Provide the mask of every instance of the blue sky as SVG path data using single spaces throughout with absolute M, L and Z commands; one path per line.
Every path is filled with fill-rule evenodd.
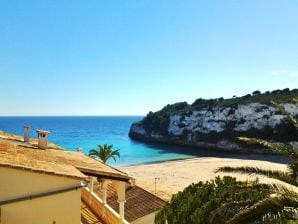
M 0 115 L 142 115 L 159 109 L 169 103 L 184 101 L 191 103 L 197 98 L 228 97 L 247 94 L 257 89 L 261 91 L 286 88 L 298 88 L 298 0 L 252 0 L 246 1 L 220 0 L 216 1 L 208 0 L 183 1 L 168 0 L 119 0 L 115 1 L 91 0 L 86 1 L 72 0 L 47 1 L 31 0 L 0 0 L 0 7 Z

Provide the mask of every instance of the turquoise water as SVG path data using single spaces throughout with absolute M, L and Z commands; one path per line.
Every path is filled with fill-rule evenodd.
M 113 144 L 115 149 L 120 149 L 121 158 L 116 161 L 110 160 L 108 163 L 114 166 L 118 166 L 154 162 L 168 160 L 190 158 L 197 156 L 212 156 L 218 152 L 209 152 L 205 150 L 163 145 L 147 144 L 131 140 L 128 136 L 130 126 L 133 122 L 141 120 L 142 117 L 133 116 L 129 117 L 115 117 L 101 116 L 99 117 L 0 117 L 0 130 L 21 135 L 23 134 L 23 125 L 26 124 L 31 126 L 31 137 L 37 138 L 35 129 L 42 129 L 51 131 L 49 138 L 50 141 L 67 149 L 68 150 L 74 150 L 77 148 L 82 148 L 84 153 L 88 153 L 90 149 L 96 148 L 98 144 Z

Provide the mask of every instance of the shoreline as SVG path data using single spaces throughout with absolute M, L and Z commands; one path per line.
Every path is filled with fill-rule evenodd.
M 118 166 L 113 166 L 118 168 L 119 168 L 119 169 L 127 167 L 131 167 L 144 165 L 157 164 L 161 164 L 167 162 L 181 161 L 186 160 L 197 158 L 199 157 L 195 156 L 194 157 L 188 158 L 181 158 L 173 159 L 169 159 L 154 161 L 144 162 L 129 164 L 122 165 Z
M 178 140 L 170 140 L 161 138 L 157 139 L 153 137 L 141 136 L 142 135 L 133 134 L 130 129 L 129 136 L 129 138 L 134 141 L 143 143 L 144 144 L 151 144 L 169 146 L 173 146 L 184 147 L 192 149 L 196 149 L 211 150 L 215 152 L 231 153 L 231 154 L 235 153 L 240 154 L 254 153 L 255 154 L 276 154 L 275 152 L 269 149 L 259 148 L 252 148 L 246 147 L 243 145 L 239 145 L 235 148 L 227 145 L 220 145 L 217 143 L 202 142 L 192 143 L 185 142 Z
M 128 167 L 132 167 L 144 165 L 159 164 L 163 164 L 163 163 L 179 161 L 196 160 L 208 158 L 217 158 L 226 159 L 226 158 L 230 159 L 237 158 L 241 158 L 249 160 L 265 161 L 274 162 L 279 161 L 276 163 L 284 164 L 288 164 L 291 160 L 287 158 L 277 154 L 257 154 L 253 155 L 244 153 L 239 153 L 223 152 L 221 156 L 208 155 L 204 156 L 197 156 L 195 155 L 191 157 L 185 158 L 180 158 L 168 159 L 153 161 L 144 162 L 128 164 L 121 165 L 117 166 L 117 164 L 112 166 L 119 168 L 119 169 Z
M 261 155 L 241 155 L 236 156 L 214 157 L 210 156 L 206 157 L 198 157 L 182 159 L 178 159 L 167 161 L 159 161 L 150 163 L 116 167 L 121 171 L 125 172 L 132 177 L 136 179 L 136 184 L 139 185 L 150 192 L 157 195 L 165 200 L 169 201 L 174 193 L 175 194 L 182 190 L 189 185 L 201 181 L 207 181 L 214 178 L 216 176 L 231 176 L 235 177 L 239 180 L 251 180 L 256 179 L 255 175 L 240 174 L 232 173 L 214 173 L 215 169 L 222 166 L 229 166 L 233 167 L 246 166 L 258 167 L 262 169 L 277 170 L 287 171 L 287 164 L 291 161 L 284 157 L 276 155 L 262 155 L 266 160 L 262 160 Z M 268 178 L 258 176 L 260 182 L 268 182 L 272 181 Z

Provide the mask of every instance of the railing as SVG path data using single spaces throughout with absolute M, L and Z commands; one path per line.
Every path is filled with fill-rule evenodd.
M 81 197 L 84 202 L 107 224 L 130 224 L 125 220 L 121 220 L 120 215 L 115 211 L 107 204 L 103 203 L 102 199 L 97 196 L 94 192 L 90 192 L 90 191 L 87 187 L 81 189 Z

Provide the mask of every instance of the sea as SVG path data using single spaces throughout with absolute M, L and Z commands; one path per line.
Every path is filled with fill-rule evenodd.
M 11 116 L 7 117 L 0 117 L 0 130 L 14 134 L 23 135 L 23 126 L 28 124 L 31 128 L 30 137 L 37 138 L 36 129 L 47 130 L 51 132 L 49 136 L 49 141 L 61 146 L 67 150 L 74 151 L 79 148 L 86 154 L 92 149 L 97 149 L 97 145 L 112 144 L 114 149 L 120 149 L 120 158 L 108 160 L 108 164 L 117 167 L 158 162 L 164 161 L 206 156 L 216 156 L 219 152 L 208 150 L 161 144 L 150 144 L 137 141 L 130 139 L 128 135 L 131 124 L 142 119 L 142 116 L 50 116 L 42 116 L 14 117 Z

